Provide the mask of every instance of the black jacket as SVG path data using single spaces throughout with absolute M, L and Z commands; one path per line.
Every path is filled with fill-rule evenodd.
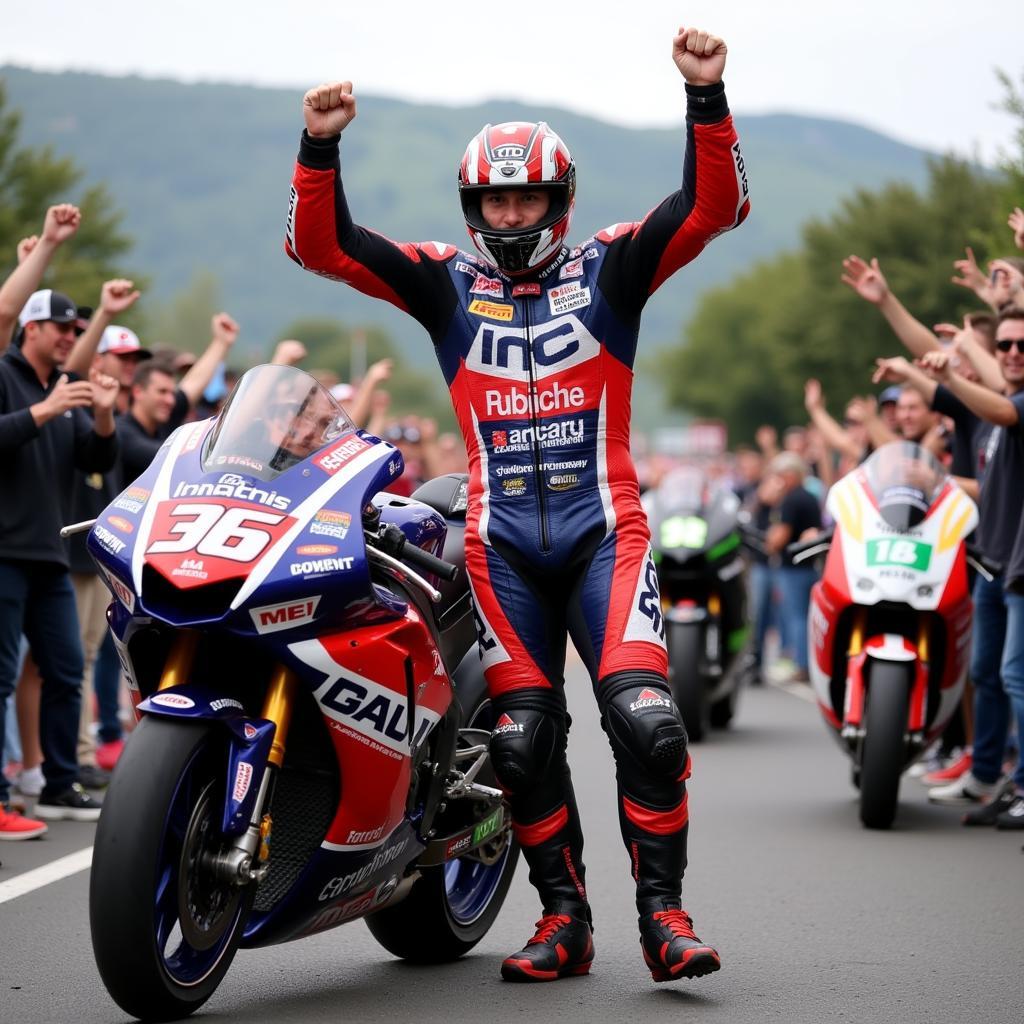
M 49 395 L 61 373 L 55 370 L 44 388 L 19 348 L 12 346 L 0 359 L 0 559 L 33 560 L 68 565 L 66 546 L 58 534 L 61 527 L 70 522 L 73 469 L 101 473 L 110 469 L 117 461 L 118 445 L 116 434 L 106 438 L 96 435 L 90 417 L 83 409 L 73 409 L 37 428 L 29 408 Z

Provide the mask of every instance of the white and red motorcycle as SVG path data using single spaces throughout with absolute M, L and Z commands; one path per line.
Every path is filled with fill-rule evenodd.
M 832 733 L 853 762 L 852 780 L 860 790 L 860 818 L 868 828 L 888 828 L 895 818 L 901 774 L 940 735 L 961 699 L 968 664 L 972 619 L 967 563 L 989 578 L 992 567 L 967 549 L 966 539 L 979 521 L 975 504 L 928 451 L 910 442 L 894 442 L 883 447 L 831 488 L 826 507 L 836 526 L 812 541 L 790 546 L 796 562 L 827 552 L 823 575 L 811 592 L 808 635 L 810 675 L 819 708 Z

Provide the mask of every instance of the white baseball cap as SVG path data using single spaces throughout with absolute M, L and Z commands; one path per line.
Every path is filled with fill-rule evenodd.
M 150 358 L 153 354 L 148 350 L 143 348 L 137 335 L 130 328 L 114 325 L 105 328 L 97 349 L 97 354 L 108 354 L 121 355 L 134 354 L 143 359 Z

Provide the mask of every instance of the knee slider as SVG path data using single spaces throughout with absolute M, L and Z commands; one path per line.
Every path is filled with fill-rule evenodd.
M 559 770 L 565 759 L 567 736 L 564 713 L 537 707 L 507 706 L 500 699 L 494 702 L 497 717 L 490 739 L 489 747 L 492 764 L 498 781 L 507 792 L 513 795 L 531 790 Z
M 686 760 L 687 738 L 682 719 L 663 677 L 648 672 L 627 672 L 611 677 L 600 684 L 603 723 L 617 760 L 636 763 L 656 775 L 676 779 L 682 773 Z

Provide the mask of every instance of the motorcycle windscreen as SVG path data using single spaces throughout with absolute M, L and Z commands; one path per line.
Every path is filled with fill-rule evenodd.
M 266 364 L 250 369 L 239 380 L 229 396 L 205 447 L 202 460 L 204 471 L 235 470 L 268 481 L 356 428 L 346 412 L 322 385 L 311 376 L 296 367 Z
M 898 441 L 881 446 L 861 466 L 867 483 L 876 499 L 881 516 L 894 530 L 905 532 L 920 524 L 926 517 L 932 504 L 946 482 L 947 472 L 931 452 L 914 442 Z

